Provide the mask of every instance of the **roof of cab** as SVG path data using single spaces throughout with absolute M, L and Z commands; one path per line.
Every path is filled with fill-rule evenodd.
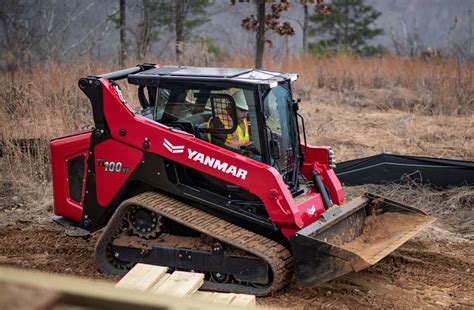
M 232 68 L 195 67 L 173 66 L 163 66 L 151 69 L 127 76 L 129 83 L 133 84 L 149 86 L 158 86 L 158 80 L 183 80 L 187 81 L 194 80 L 211 81 L 234 82 L 239 82 L 247 84 L 269 84 L 271 87 L 276 86 L 277 83 L 289 79 L 293 81 L 297 79 L 297 75 L 272 71 L 254 69 Z

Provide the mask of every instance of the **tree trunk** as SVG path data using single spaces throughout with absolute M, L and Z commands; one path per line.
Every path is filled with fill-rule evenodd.
M 126 34 L 125 30 L 126 28 L 126 0 L 120 0 L 119 11 L 120 9 L 120 19 L 119 23 L 120 31 L 120 47 L 119 64 L 122 68 L 124 66 L 127 58 Z
M 308 10 L 308 6 L 307 4 L 303 4 L 304 10 L 304 16 L 302 34 L 303 46 L 303 50 L 305 54 L 308 52 L 308 27 L 309 19 Z
M 150 41 L 151 21 L 151 17 L 149 13 L 149 12 L 151 8 L 151 1 L 149 0 L 143 0 L 143 20 L 140 26 L 140 38 L 137 53 L 138 51 L 138 57 L 139 59 L 143 59 L 146 57 Z
M 184 0 L 176 0 L 175 5 L 175 21 L 176 43 L 176 50 L 175 48 L 176 55 L 176 60 L 179 66 L 180 64 L 181 66 L 182 57 L 184 53 L 184 21 L 185 17 L 184 15 L 185 9 L 185 5 Z
M 258 22 L 256 34 L 256 54 L 255 67 L 259 69 L 262 68 L 263 57 L 264 53 L 265 41 L 265 1 L 261 0 L 257 0 L 256 4 L 257 6 L 257 20 Z
M 345 4 L 343 12 L 344 24 L 343 28 L 344 28 L 343 42 L 342 47 L 345 49 L 347 49 L 349 45 L 349 36 L 348 38 L 349 30 L 349 5 L 351 4 Z M 341 44 L 339 44 L 338 49 L 338 51 L 341 47 Z

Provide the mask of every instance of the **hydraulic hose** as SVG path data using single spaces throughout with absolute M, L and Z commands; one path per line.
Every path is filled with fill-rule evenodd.
M 314 185 L 316 189 L 321 195 L 323 201 L 324 207 L 326 210 L 332 206 L 332 203 L 324 185 L 318 171 L 314 170 L 310 174 L 313 180 Z

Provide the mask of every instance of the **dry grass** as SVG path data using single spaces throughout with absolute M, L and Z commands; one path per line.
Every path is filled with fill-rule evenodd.
M 338 159 L 345 160 L 372 155 L 382 152 L 470 160 L 474 160 L 474 116 L 456 116 L 438 115 L 434 116 L 418 115 L 408 112 L 396 110 L 380 111 L 376 109 L 370 109 L 331 103 L 331 92 L 323 90 L 315 90 L 314 96 L 325 98 L 312 103 L 303 102 L 301 113 L 304 117 L 307 130 L 307 139 L 310 144 L 331 145 L 336 151 Z
M 394 109 L 428 115 L 457 115 L 472 114 L 474 110 L 474 63 L 459 64 L 455 59 L 405 59 L 388 55 L 375 58 L 362 58 L 341 54 L 331 58 L 316 59 L 308 55 L 295 56 L 281 60 L 269 57 L 264 60 L 264 68 L 299 73 L 300 79 L 296 86 L 297 94 L 303 99 L 314 99 L 314 89 L 326 89 L 339 94 L 337 103 L 374 108 L 381 110 Z M 240 67 L 252 67 L 252 57 L 245 56 L 226 59 L 223 63 L 225 66 Z
M 324 59 L 315 59 L 307 55 L 303 55 L 280 60 L 269 57 L 265 59 L 264 68 L 299 73 L 301 78 L 295 85 L 296 96 L 303 99 L 302 112 L 305 116 L 309 143 L 333 145 L 338 153 L 340 159 L 348 159 L 390 150 L 399 153 L 447 157 L 472 160 L 474 156 L 473 132 L 474 124 L 474 64 L 468 63 L 461 66 L 454 60 L 445 59 L 429 60 L 418 59 L 412 60 L 386 56 L 379 58 L 357 58 L 345 55 Z M 12 187 L 27 195 L 36 189 L 38 193 L 37 198 L 51 196 L 49 190 L 51 178 L 50 171 L 48 140 L 68 134 L 93 125 L 90 103 L 77 86 L 78 78 L 92 74 L 98 74 L 119 69 L 114 65 L 100 65 L 84 59 L 68 64 L 50 63 L 42 64 L 35 68 L 27 68 L 14 73 L 0 71 L 0 82 L 3 86 L 0 90 L 0 140 L 4 140 L 4 153 L 0 163 L 2 174 L 0 196 L 4 196 Z M 215 59 L 206 58 L 202 64 L 199 55 L 190 55 L 190 64 L 229 67 L 253 67 L 253 58 L 249 56 L 228 57 L 218 64 Z M 25 138 L 42 139 L 34 145 L 35 153 L 20 151 L 13 141 Z M 134 107 L 138 107 L 135 88 L 124 86 L 124 93 Z M 131 60 L 128 65 L 133 66 L 141 61 Z

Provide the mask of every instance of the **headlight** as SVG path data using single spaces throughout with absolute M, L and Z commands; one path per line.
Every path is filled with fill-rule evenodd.
M 336 161 L 335 154 L 334 150 L 330 149 L 329 148 L 328 155 L 328 166 L 333 169 L 336 168 Z

